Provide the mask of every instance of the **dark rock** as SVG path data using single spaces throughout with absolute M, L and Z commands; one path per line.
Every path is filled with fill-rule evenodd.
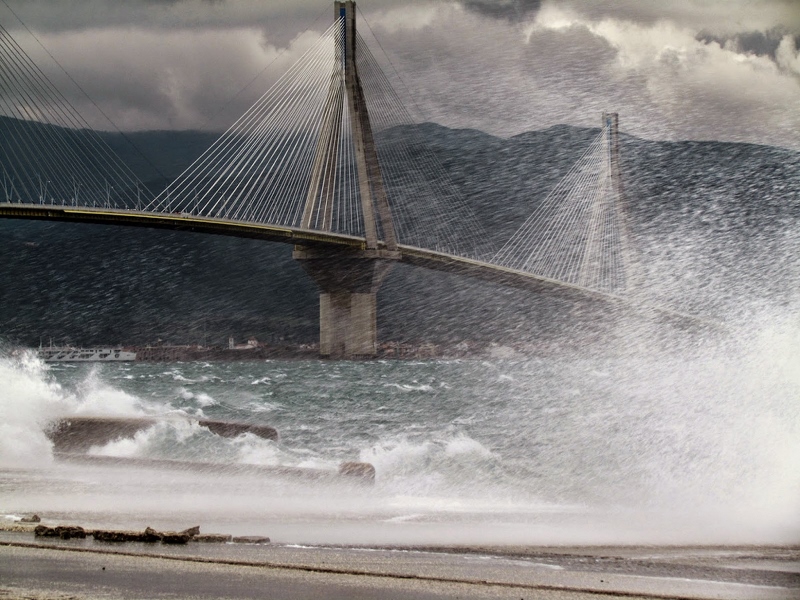
M 49 424 L 46 433 L 53 443 L 55 451 L 61 453 L 76 453 L 87 452 L 92 446 L 103 445 L 111 441 L 126 438 L 131 438 L 140 431 L 153 426 L 158 422 L 154 419 L 146 417 L 134 418 L 73 416 L 56 420 Z M 251 433 L 264 439 L 277 441 L 279 437 L 277 430 L 271 426 L 265 425 L 208 420 L 202 418 L 200 425 L 223 437 L 233 438 L 244 433 Z
M 270 538 L 266 537 L 256 536 L 241 536 L 237 537 L 234 537 L 230 540 L 234 543 L 261 544 L 266 544 L 270 543 Z
M 186 544 L 193 537 L 184 532 L 161 532 L 161 540 L 163 544 Z
M 206 420 L 200 420 L 199 425 L 207 428 L 214 433 L 220 436 L 230 438 L 236 437 L 244 433 L 251 433 L 264 439 L 277 441 L 279 437 L 277 430 L 271 426 L 263 425 Z
M 200 534 L 200 528 L 199 526 L 196 526 L 189 528 L 179 533 L 189 535 L 191 538 Z
M 107 530 L 95 530 L 92 535 L 96 541 L 120 543 L 121 542 L 141 542 L 146 541 L 145 533 L 141 532 L 129 531 Z
M 86 539 L 86 534 L 85 530 L 81 527 L 77 526 L 58 526 L 54 528 L 55 534 L 62 539 L 70 539 L 74 538 L 79 539 Z
M 37 537 L 58 537 L 59 535 L 54 528 L 49 527 L 44 525 L 37 525 L 34 530 L 34 535 Z
M 150 418 L 87 417 L 74 416 L 68 418 L 64 418 L 51 423 L 46 433 L 53 443 L 55 452 L 86 452 L 92 446 L 105 444 L 111 441 L 123 438 L 131 438 L 138 432 L 154 425 L 156 421 Z
M 42 519 L 36 514 L 33 515 L 28 517 L 24 517 L 20 519 L 21 524 L 22 523 L 39 523 Z
M 376 471 L 373 465 L 365 462 L 345 462 L 340 464 L 339 469 L 339 474 L 343 476 L 357 478 L 366 483 L 374 483 Z
M 70 539 L 74 538 L 83 539 L 86 537 L 86 532 L 82 527 L 76 526 L 63 526 L 49 527 L 42 525 L 38 525 L 34 530 L 34 535 L 37 537 L 57 537 L 63 539 Z
M 143 532 L 110 530 L 97 530 L 92 533 L 95 540 L 105 542 L 139 542 L 154 543 L 160 541 L 165 544 L 185 544 L 194 536 L 190 533 L 194 531 L 199 531 L 199 527 L 194 527 L 182 532 L 160 532 L 148 526 Z
M 203 543 L 226 543 L 232 541 L 232 536 L 224 534 L 204 534 L 202 535 L 197 535 L 192 537 L 191 541 Z

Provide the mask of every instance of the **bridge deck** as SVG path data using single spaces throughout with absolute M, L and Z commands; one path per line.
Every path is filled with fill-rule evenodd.
M 118 225 L 217 234 L 295 244 L 314 244 L 333 245 L 340 247 L 365 248 L 365 240 L 355 236 L 248 222 L 230 220 L 179 213 L 164 213 L 96 207 L 83 207 L 6 203 L 0 203 L 0 218 L 13 218 Z
M 0 203 L 0 218 L 13 218 L 88 223 L 165 229 L 259 239 L 292 244 L 361 249 L 366 248 L 364 238 L 337 233 L 278 226 L 177 213 L 155 213 L 143 211 L 113 209 L 98 207 L 80 207 Z M 414 247 L 401 245 L 401 262 L 433 270 L 466 275 L 495 283 L 520 287 L 536 292 L 545 292 L 584 298 L 593 297 L 621 301 L 613 296 L 476 260 Z
M 366 243 L 364 238 L 337 233 L 199 216 L 182 213 L 155 213 L 143 211 L 93 207 L 0 203 L 0 218 L 9 218 L 87 223 L 151 228 L 214 234 L 317 247 L 365 249 Z M 715 327 L 721 326 L 697 317 L 666 309 L 633 302 L 628 299 L 477 260 L 399 244 L 401 262 L 432 270 L 468 276 L 489 282 L 572 301 L 593 301 L 615 306 L 642 309 L 679 322 Z

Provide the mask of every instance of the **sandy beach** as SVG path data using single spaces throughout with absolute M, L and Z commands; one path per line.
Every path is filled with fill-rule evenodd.
M 389 547 L 376 548 L 358 547 L 303 546 L 284 543 L 258 544 L 214 544 L 194 543 L 178 546 L 138 543 L 101 543 L 92 539 L 64 540 L 34 537 L 31 526 L 6 526 L 0 537 L 0 598 L 54 599 L 115 598 L 438 598 L 519 598 L 523 599 L 644 598 L 787 600 L 800 598 L 800 547 L 600 546 L 560 547 L 505 546 Z

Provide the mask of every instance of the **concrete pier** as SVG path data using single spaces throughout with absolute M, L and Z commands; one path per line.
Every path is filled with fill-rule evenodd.
M 328 251 L 320 252 L 309 249 L 296 249 L 293 256 L 317 284 L 320 290 L 320 355 L 329 358 L 354 358 L 375 356 L 377 352 L 377 294 L 379 287 L 392 268 L 398 256 L 397 252 L 381 251 L 365 251 L 332 253 Z

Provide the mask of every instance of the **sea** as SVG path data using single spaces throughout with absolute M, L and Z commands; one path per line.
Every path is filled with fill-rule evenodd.
M 202 532 L 268 536 L 286 544 L 436 545 L 441 544 L 792 544 L 800 542 L 800 324 L 790 321 L 762 324 L 731 342 L 695 340 L 678 348 L 644 339 L 618 341 L 618 351 L 527 355 L 508 349 L 489 357 L 453 360 L 296 361 L 45 364 L 32 351 L 1 354 L 0 364 L 0 519 L 11 522 L 34 512 L 50 522 L 133 529 L 201 527 Z M 94 465 L 66 463 L 55 456 L 46 432 L 53 421 L 70 415 L 154 416 L 158 423 L 132 436 L 89 449 L 93 456 L 181 461 L 181 469 L 151 469 L 136 461 Z M 320 480 L 276 474 L 227 472 L 225 466 L 244 464 L 336 470 L 345 461 L 371 462 L 377 474 L 372 486 L 336 478 Z M 249 433 L 225 439 L 198 425 L 199 418 L 271 425 L 279 431 L 279 441 L 266 440 Z M 220 470 L 197 470 L 184 463 L 216 463 Z

